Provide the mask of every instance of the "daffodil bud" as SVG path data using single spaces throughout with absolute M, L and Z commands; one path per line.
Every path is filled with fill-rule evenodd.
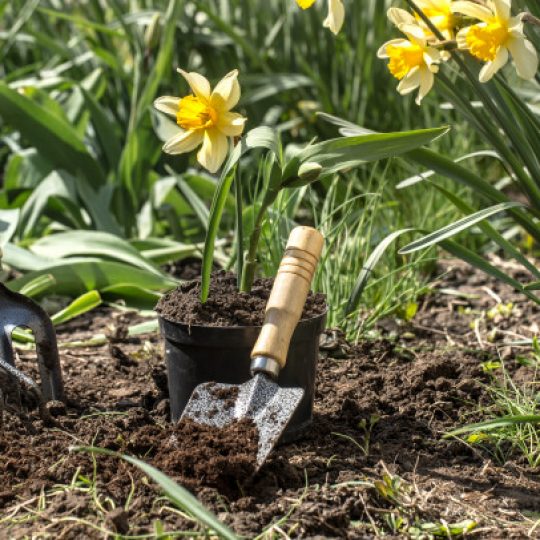
M 322 170 L 322 166 L 318 163 L 314 162 L 306 162 L 301 165 L 298 172 L 298 175 L 301 180 L 307 183 L 310 183 L 318 179 Z
M 317 180 L 321 173 L 322 167 L 319 163 L 313 162 L 304 162 L 298 169 L 297 176 L 289 177 L 283 182 L 282 187 L 287 188 L 298 188 L 309 184 Z
M 161 15 L 158 11 L 153 16 L 151 20 L 146 29 L 144 36 L 144 40 L 145 46 L 147 50 L 151 50 L 155 48 L 158 44 L 160 39 L 161 33 L 160 19 Z

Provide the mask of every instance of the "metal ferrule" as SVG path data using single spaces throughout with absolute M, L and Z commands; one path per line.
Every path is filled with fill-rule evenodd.
M 281 368 L 280 364 L 275 360 L 271 358 L 262 356 L 255 356 L 251 361 L 250 369 L 252 376 L 258 373 L 265 373 L 273 379 L 277 379 L 280 372 Z

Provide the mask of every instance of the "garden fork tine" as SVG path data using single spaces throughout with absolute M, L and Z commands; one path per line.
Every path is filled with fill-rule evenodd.
M 64 401 L 65 397 L 55 332 L 52 322 L 44 310 L 29 298 L 10 290 L 0 283 L 0 367 L 11 376 L 35 388 L 36 386 L 33 380 L 15 368 L 15 360 L 12 342 L 12 332 L 17 327 L 25 327 L 32 330 L 35 338 L 38 364 L 39 364 L 41 387 L 41 398 L 45 401 L 57 400 Z

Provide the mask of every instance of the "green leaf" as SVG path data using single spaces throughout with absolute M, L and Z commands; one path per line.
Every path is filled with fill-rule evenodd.
M 32 297 L 40 295 L 54 285 L 55 281 L 53 276 L 48 274 L 44 274 L 39 276 L 33 280 L 27 283 L 19 292 L 26 296 Z
M 365 134 L 347 137 L 332 139 L 308 146 L 301 151 L 297 156 L 301 162 L 313 161 L 323 166 L 323 175 L 332 174 L 341 170 L 357 166 L 361 164 L 402 154 L 418 147 L 429 143 L 448 132 L 448 127 L 401 132 Z
M 509 202 L 492 206 L 474 213 L 459 220 L 421 238 L 411 243 L 399 250 L 399 254 L 405 254 L 420 250 L 438 243 L 455 235 L 473 226 L 479 222 L 486 219 L 491 216 L 511 208 L 524 205 L 517 202 Z
M 411 228 L 405 228 L 391 233 L 384 238 L 376 247 L 372 252 L 363 266 L 361 271 L 354 286 L 345 309 L 345 316 L 347 316 L 354 312 L 358 307 L 362 294 L 374 268 L 391 243 L 393 243 L 397 238 L 403 234 L 415 230 Z
M 68 174 L 56 171 L 52 171 L 33 191 L 21 209 L 20 226 L 19 235 L 23 238 L 40 235 L 40 231 L 36 229 L 39 220 L 45 215 L 50 214 L 53 207 L 60 210 L 65 224 L 81 227 L 85 226 L 84 219 L 81 213 L 76 190 L 75 179 Z
M 154 309 L 161 296 L 159 293 L 131 284 L 123 284 L 121 283 L 105 287 L 101 291 L 101 296 L 106 301 L 114 302 L 120 298 L 126 302 L 130 307 L 134 307 L 138 309 Z
M 43 154 L 55 166 L 85 178 L 88 183 L 94 186 L 102 185 L 105 180 L 100 166 L 90 154 L 78 134 L 71 125 L 48 110 L 41 107 L 25 96 L 10 88 L 4 83 L 0 81 L 0 116 L 9 124 L 19 131 L 21 135 Z
M 540 269 L 530 262 L 526 256 L 500 233 L 487 221 L 480 221 L 478 226 L 482 231 L 485 234 L 503 250 L 529 270 L 533 276 L 540 279 Z M 435 183 L 432 186 L 443 194 L 463 213 L 473 213 L 473 208 L 461 198 Z
M 218 520 L 216 516 L 209 511 L 188 491 L 159 470 L 141 460 L 135 458 L 130 456 L 119 454 L 110 450 L 94 447 L 89 447 L 81 446 L 72 448 L 73 451 L 80 451 L 120 458 L 137 467 L 161 487 L 169 500 L 181 510 L 186 512 L 193 516 L 201 523 L 212 529 L 219 537 L 228 540 L 239 540 L 233 531 Z
M 540 281 L 536 281 L 528 284 L 524 287 L 526 291 L 527 290 L 540 290 Z
M 164 275 L 159 268 L 147 260 L 127 241 L 108 233 L 96 231 L 85 231 L 77 230 L 46 236 L 35 242 L 30 246 L 30 250 L 39 256 L 57 259 L 63 259 L 68 257 L 89 256 L 102 257 L 107 260 L 116 260 L 147 271 L 162 277 Z
M 118 158 L 121 152 L 121 148 L 117 125 L 113 121 L 109 116 L 105 110 L 91 93 L 81 86 L 80 89 L 85 100 L 96 135 L 97 140 L 100 146 L 103 155 L 107 161 L 107 168 L 113 171 L 116 167 Z
M 101 305 L 101 299 L 100 295 L 95 289 L 80 296 L 73 301 L 65 308 L 59 312 L 55 313 L 51 318 L 54 325 L 58 325 L 64 323 L 89 311 Z
M 481 431 L 489 431 L 507 427 L 510 426 L 522 424 L 536 424 L 540 423 L 540 415 L 509 415 L 482 422 L 467 425 L 452 431 L 444 435 L 443 438 L 455 437 L 463 434 Z
M 198 256 L 202 252 L 203 244 L 186 244 L 165 238 L 161 239 L 153 238 L 147 238 L 143 240 L 134 240 L 130 242 L 141 254 L 146 259 L 160 265 L 184 259 L 189 257 Z
M 162 292 L 170 289 L 176 285 L 177 281 L 167 276 L 163 276 L 121 263 L 112 261 L 106 261 L 102 259 L 90 258 L 80 259 L 75 258 L 51 262 L 38 271 L 30 272 L 5 284 L 11 289 L 17 291 L 23 287 L 43 273 L 51 274 L 55 280 L 55 284 L 51 291 L 58 294 L 72 297 L 76 297 L 86 292 L 94 290 L 100 291 L 114 285 L 132 285 L 148 290 Z
M 2 248 L 6 243 L 10 241 L 13 235 L 17 228 L 19 220 L 20 213 L 20 209 L 9 209 L 1 210 L 0 208 L 0 248 Z
M 436 171 L 432 170 L 428 170 L 410 177 L 399 182 L 396 186 L 397 189 L 403 189 L 419 183 L 426 180 L 436 174 Z M 455 164 L 468 159 L 480 157 L 491 157 L 497 159 L 502 162 L 502 160 L 500 156 L 497 152 L 489 150 L 483 150 L 470 153 L 455 159 Z
M 9 266 L 22 271 L 31 271 L 45 269 L 51 262 L 51 260 L 46 258 L 35 255 L 26 249 L 11 243 L 7 243 L 3 249 L 3 263 L 8 264 Z
M 209 221 L 209 211 L 205 204 L 196 192 L 182 176 L 176 175 L 177 184 L 178 188 L 186 200 L 201 223 L 204 229 L 207 230 Z M 168 172 L 172 172 L 170 169 Z

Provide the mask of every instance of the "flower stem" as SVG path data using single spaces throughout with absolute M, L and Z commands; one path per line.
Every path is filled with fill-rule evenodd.
M 278 191 L 268 191 L 264 197 L 260 207 L 256 215 L 254 227 L 249 240 L 248 252 L 246 256 L 240 287 L 240 291 L 245 292 L 250 292 L 255 276 L 257 265 L 257 252 L 264 219 L 268 209 L 277 197 Z
M 243 248 L 244 244 L 243 231 L 243 220 L 242 189 L 240 173 L 237 169 L 234 181 L 235 185 L 236 213 L 236 251 L 237 283 L 237 287 L 241 286 L 243 271 Z

